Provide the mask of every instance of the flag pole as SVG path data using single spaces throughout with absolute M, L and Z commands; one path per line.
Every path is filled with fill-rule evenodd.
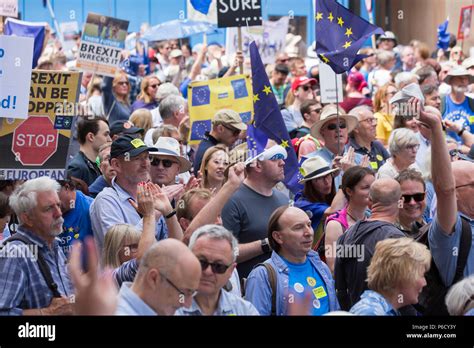
M 336 120 L 337 122 L 337 127 L 336 129 L 338 138 L 337 147 L 337 152 L 338 150 L 337 156 L 339 156 L 340 152 L 340 137 L 339 116 L 339 108 L 338 89 L 338 81 L 337 77 L 338 75 L 339 74 L 335 73 L 335 81 L 336 99 L 336 104 L 337 116 Z
M 55 29 L 57 33 L 59 40 L 60 41 L 62 45 L 64 45 L 64 41 L 62 33 L 61 33 L 59 25 L 54 12 L 51 5 L 50 0 L 46 0 L 46 3 L 52 19 L 54 24 Z
M 242 34 L 242 28 L 240 27 L 238 27 L 238 47 L 239 51 L 243 51 Z M 243 62 L 240 62 L 239 66 L 240 70 L 241 75 L 242 74 L 244 73 Z

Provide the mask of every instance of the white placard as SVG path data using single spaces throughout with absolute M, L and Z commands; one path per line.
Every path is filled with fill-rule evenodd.
M 337 74 L 337 99 L 336 96 L 336 75 L 329 65 L 320 62 L 319 67 L 320 86 L 321 100 L 322 103 L 331 103 L 342 102 L 343 98 L 343 89 L 342 78 L 341 74 Z
M 28 109 L 31 79 L 34 38 L 11 36 L 0 36 L 0 118 L 5 118 L 26 119 L 28 116 Z
M 18 0 L 0 0 L 0 16 L 11 17 L 18 17 Z

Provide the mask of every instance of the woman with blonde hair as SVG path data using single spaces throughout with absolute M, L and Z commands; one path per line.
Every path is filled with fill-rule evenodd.
M 144 108 L 140 108 L 140 109 L 135 110 L 131 115 L 129 119 L 133 124 L 136 127 L 144 129 L 144 134 L 146 134 L 151 127 L 152 129 L 152 115 L 150 111 Z
M 391 133 L 393 129 L 394 123 L 394 116 L 391 111 L 391 107 L 389 101 L 398 91 L 395 85 L 391 82 L 384 85 L 380 88 L 377 91 L 374 98 L 374 116 L 377 120 L 376 135 L 376 139 L 382 142 L 386 147 L 388 144 L 388 140 Z
M 374 254 L 367 270 L 367 281 L 369 290 L 364 291 L 359 301 L 351 308 L 350 312 L 357 315 L 384 316 L 396 316 L 400 315 L 399 308 L 418 303 L 419 294 L 426 285 L 425 274 L 429 269 L 431 260 L 431 256 L 430 252 L 425 245 L 417 242 L 410 238 L 405 237 L 401 238 L 392 238 L 380 241 L 376 245 Z
M 111 77 L 104 77 L 102 87 L 104 111 L 110 125 L 116 120 L 128 120 L 131 113 L 131 108 L 129 98 L 131 88 L 128 76 L 124 71 L 118 71 L 113 78 Z
M 156 99 L 156 93 L 161 83 L 160 79 L 155 75 L 149 75 L 144 77 L 141 83 L 141 89 L 140 93 L 137 97 L 135 102 L 132 105 L 132 112 L 138 109 L 143 108 L 150 110 L 154 109 L 158 107 L 158 103 Z
M 211 190 L 219 191 L 223 184 L 225 179 L 225 171 L 229 164 L 229 157 L 226 151 L 225 147 L 217 145 L 209 148 L 204 154 L 200 169 L 201 177 L 201 187 Z
M 102 256 L 102 265 L 105 267 L 116 268 L 125 262 L 130 260 L 136 257 L 138 247 L 138 243 L 140 239 L 141 232 L 133 226 L 128 224 L 116 224 L 108 229 L 104 241 L 104 248 Z

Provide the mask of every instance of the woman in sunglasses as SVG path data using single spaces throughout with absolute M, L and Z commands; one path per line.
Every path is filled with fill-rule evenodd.
M 416 239 L 420 232 L 420 228 L 426 224 L 426 222 L 423 217 L 425 211 L 426 205 L 425 199 L 426 185 L 420 172 L 413 169 L 405 169 L 400 173 L 396 179 L 399 183 L 401 188 L 403 203 L 403 208 L 399 208 L 399 217 L 396 226 L 409 237 Z
M 109 123 L 110 124 L 118 120 L 128 120 L 131 113 L 130 96 L 130 92 L 131 88 L 128 76 L 124 71 L 118 71 L 113 78 L 109 77 L 104 77 L 102 86 L 104 110 Z
M 149 75 L 144 77 L 141 83 L 141 91 L 136 100 L 132 105 L 132 112 L 138 109 L 143 108 L 150 110 L 152 110 L 158 107 L 158 103 L 156 99 L 156 93 L 161 83 L 156 75 Z
M 225 171 L 229 164 L 229 158 L 226 151 L 225 147 L 221 145 L 217 145 L 207 149 L 203 157 L 200 169 L 201 177 L 201 187 L 208 189 L 215 192 L 219 191 L 222 186 L 224 182 L 225 176 Z
M 378 170 L 376 178 L 390 178 L 395 179 L 401 171 L 411 168 L 421 172 L 420 168 L 416 165 L 416 157 L 419 146 L 419 140 L 416 134 L 411 130 L 407 128 L 399 128 L 392 131 L 389 140 L 389 150 L 392 156 Z

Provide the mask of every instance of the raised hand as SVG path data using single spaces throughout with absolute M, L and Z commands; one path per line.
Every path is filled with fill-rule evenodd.
M 244 181 L 245 177 L 245 166 L 244 162 L 240 162 L 229 168 L 228 177 L 228 182 L 233 185 L 238 186 Z
M 154 200 L 152 191 L 148 183 L 139 183 L 137 189 L 137 197 L 138 205 L 137 209 L 141 214 L 143 216 L 149 216 L 154 214 Z
M 170 201 L 174 199 L 179 200 L 184 193 L 185 191 L 185 186 L 182 184 L 173 184 L 175 185 L 162 186 L 161 191 L 165 193 Z
M 148 182 L 147 185 L 149 188 L 153 198 L 154 205 L 154 209 L 158 210 L 162 215 L 166 215 L 170 213 L 172 211 L 172 207 L 168 196 L 164 191 L 164 190 L 157 185 L 150 182 Z
M 355 151 L 353 147 L 349 147 L 348 151 L 346 153 L 342 158 L 340 162 L 342 171 L 345 171 L 350 168 L 354 166 L 355 166 Z

